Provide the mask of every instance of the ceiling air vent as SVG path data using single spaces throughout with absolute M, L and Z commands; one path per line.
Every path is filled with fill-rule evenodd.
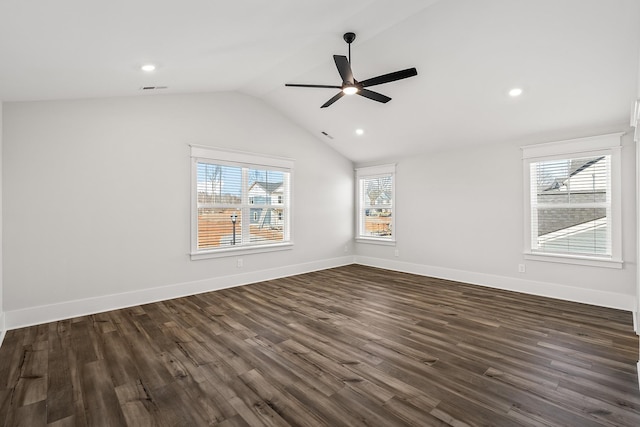
M 325 131 L 321 131 L 321 133 L 325 136 L 330 139 L 334 139 L 333 137 L 326 132 Z
M 144 86 L 139 89 L 141 90 L 146 91 L 157 90 L 166 89 L 169 87 L 165 86 Z

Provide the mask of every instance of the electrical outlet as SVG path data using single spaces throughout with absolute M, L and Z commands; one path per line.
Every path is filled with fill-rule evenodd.
M 399 257 L 399 249 L 395 249 L 394 253 L 395 257 Z
M 238 260 L 237 258 L 237 268 L 242 268 L 243 266 L 243 259 L 239 258 Z
M 520 273 L 524 273 L 526 272 L 526 268 L 525 264 L 519 264 L 518 267 L 518 272 Z
M 349 249 L 348 245 L 345 245 L 344 247 L 344 251 L 346 254 L 349 250 Z

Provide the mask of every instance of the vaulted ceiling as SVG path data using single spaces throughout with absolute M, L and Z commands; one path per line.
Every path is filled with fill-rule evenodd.
M 103 2 L 82 0 L 3 0 L 0 4 L 0 99 L 4 102 L 226 91 L 239 91 L 261 99 L 358 164 L 396 158 L 422 152 L 509 141 L 538 142 L 627 129 L 632 102 L 637 98 L 640 55 L 640 2 L 636 0 L 386 0 L 245 0 L 236 2 L 204 0 L 112 0 Z M 415 66 L 418 76 L 371 88 L 393 98 L 385 105 L 358 96 L 344 97 L 327 109 L 319 107 L 338 91 L 334 89 L 285 88 L 284 83 L 341 84 L 332 56 L 348 54 L 342 35 L 349 30 L 358 34 L 352 46 L 352 69 L 357 80 Z M 154 72 L 144 73 L 139 68 L 148 62 L 158 65 Z M 510 97 L 507 92 L 516 86 L 524 90 L 520 97 Z M 146 86 L 161 86 L 167 89 L 140 90 Z

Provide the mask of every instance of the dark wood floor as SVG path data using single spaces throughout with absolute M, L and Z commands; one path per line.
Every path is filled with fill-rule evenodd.
M 640 426 L 640 395 L 635 369 L 639 342 L 632 330 L 630 313 L 353 265 L 263 283 L 9 331 L 0 350 L 0 426 L 53 426 L 201 426 L 428 426 L 433 425 Z

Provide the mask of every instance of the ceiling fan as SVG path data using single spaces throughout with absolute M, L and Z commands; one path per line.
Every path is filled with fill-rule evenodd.
M 352 32 L 348 32 L 343 35 L 343 38 L 348 45 L 349 58 L 342 55 L 333 55 L 334 60 L 339 73 L 342 79 L 342 85 L 322 85 L 300 84 L 285 84 L 285 86 L 294 87 L 327 88 L 331 88 L 340 89 L 340 92 L 323 104 L 320 108 L 325 108 L 331 105 L 345 95 L 351 95 L 356 94 L 383 103 L 390 101 L 390 97 L 370 90 L 365 88 L 407 78 L 418 75 L 416 68 L 410 68 L 382 75 L 361 81 L 358 81 L 354 79 L 351 67 L 350 48 L 352 43 L 357 36 Z

